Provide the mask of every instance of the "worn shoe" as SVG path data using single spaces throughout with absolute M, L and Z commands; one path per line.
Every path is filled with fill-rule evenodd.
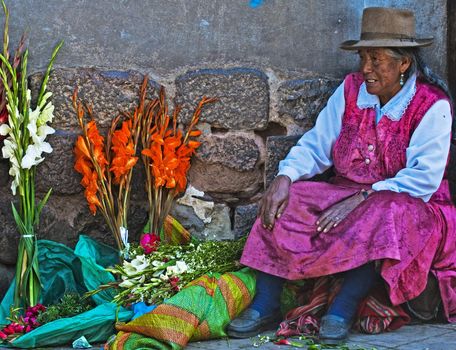
M 343 342 L 347 339 L 349 330 L 351 326 L 351 323 L 341 317 L 334 315 L 327 315 L 323 317 L 322 316 L 319 334 L 319 338 L 320 342 L 325 344 L 332 345 L 338 345 Z
M 270 314 L 263 316 L 261 316 L 259 312 L 251 308 L 247 308 L 235 319 L 230 322 L 227 328 L 227 332 L 228 336 L 235 338 L 247 338 L 255 336 L 261 332 L 275 326 L 278 321 L 280 321 L 280 314 L 278 310 Z
M 428 279 L 426 287 L 424 291 L 416 298 L 411 300 L 406 303 L 406 307 L 413 321 L 425 322 L 434 321 L 436 320 L 441 302 L 440 292 L 438 282 L 434 275 L 430 272 Z

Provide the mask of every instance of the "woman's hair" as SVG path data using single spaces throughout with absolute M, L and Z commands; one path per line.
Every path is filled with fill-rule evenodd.
M 419 48 L 387 48 L 387 54 L 396 59 L 400 59 L 404 57 L 409 57 L 411 60 L 411 65 L 405 74 L 407 79 L 411 74 L 416 72 L 419 76 L 427 82 L 441 89 L 449 98 L 450 104 L 452 111 L 454 104 L 452 96 L 447 85 L 445 81 L 431 70 L 424 61 L 421 54 Z M 454 114 L 452 124 L 452 140 L 456 141 L 456 116 Z M 452 194 L 454 190 L 455 201 L 456 203 L 456 187 L 452 192 Z
M 412 74 L 416 72 L 419 76 L 427 82 L 439 88 L 447 95 L 450 101 L 453 106 L 453 99 L 449 90 L 448 86 L 445 81 L 430 69 L 423 59 L 419 48 L 387 48 L 387 54 L 396 59 L 400 59 L 404 57 L 407 57 L 411 59 L 411 65 L 405 74 L 407 78 Z

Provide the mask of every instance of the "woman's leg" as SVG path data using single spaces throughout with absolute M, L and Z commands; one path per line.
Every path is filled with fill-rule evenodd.
M 359 304 L 367 295 L 372 287 L 380 280 L 380 276 L 375 270 L 374 264 L 372 262 L 346 272 L 344 276 L 344 280 L 341 289 L 335 298 L 327 313 L 322 319 L 320 331 L 320 341 L 330 344 L 337 344 L 345 340 L 347 336 Z
M 257 270 L 256 289 L 256 294 L 250 306 L 227 326 L 227 332 L 229 336 L 239 338 L 247 338 L 257 334 L 266 326 L 275 320 L 280 313 L 280 297 L 285 279 L 258 271 Z
M 357 310 L 359 304 L 364 297 L 366 297 L 371 288 L 378 282 L 380 278 L 379 274 L 375 270 L 374 263 L 369 263 L 349 271 L 344 274 L 344 280 L 341 289 L 335 298 L 327 313 L 328 314 L 338 316 L 350 322 L 351 322 Z

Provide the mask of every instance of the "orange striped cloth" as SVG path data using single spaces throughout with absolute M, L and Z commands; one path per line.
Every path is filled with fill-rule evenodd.
M 246 268 L 239 271 L 230 273 L 205 275 L 188 284 L 184 289 L 152 311 L 126 324 L 119 324 L 115 327 L 120 331 L 117 336 L 105 345 L 105 349 L 116 350 L 159 349 L 169 349 L 176 350 L 184 348 L 188 342 L 222 337 L 226 336 L 224 329 L 230 321 L 238 315 L 250 304 L 255 292 L 255 277 L 253 272 Z
M 302 305 L 291 310 L 286 314 L 285 319 L 280 325 L 275 335 L 285 337 L 289 337 L 297 335 L 318 335 L 320 318 L 326 313 L 328 307 L 341 287 L 341 279 L 328 276 L 324 276 L 316 279 L 306 280 L 302 288 L 291 287 L 298 303 Z M 375 334 L 400 328 L 401 326 L 410 322 L 410 316 L 399 306 L 392 306 L 384 288 L 378 288 L 362 301 L 358 309 L 356 319 L 354 323 L 353 328 L 364 333 Z

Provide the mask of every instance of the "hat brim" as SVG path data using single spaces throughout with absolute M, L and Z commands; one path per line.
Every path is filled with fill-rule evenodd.
M 434 39 L 432 38 L 425 38 L 423 39 L 416 39 L 413 41 L 409 41 L 394 39 L 385 39 L 363 40 L 352 40 L 344 41 L 340 46 L 341 49 L 348 50 L 358 50 L 363 48 L 382 47 L 402 47 L 406 48 L 411 47 L 423 47 L 428 46 L 432 44 Z

